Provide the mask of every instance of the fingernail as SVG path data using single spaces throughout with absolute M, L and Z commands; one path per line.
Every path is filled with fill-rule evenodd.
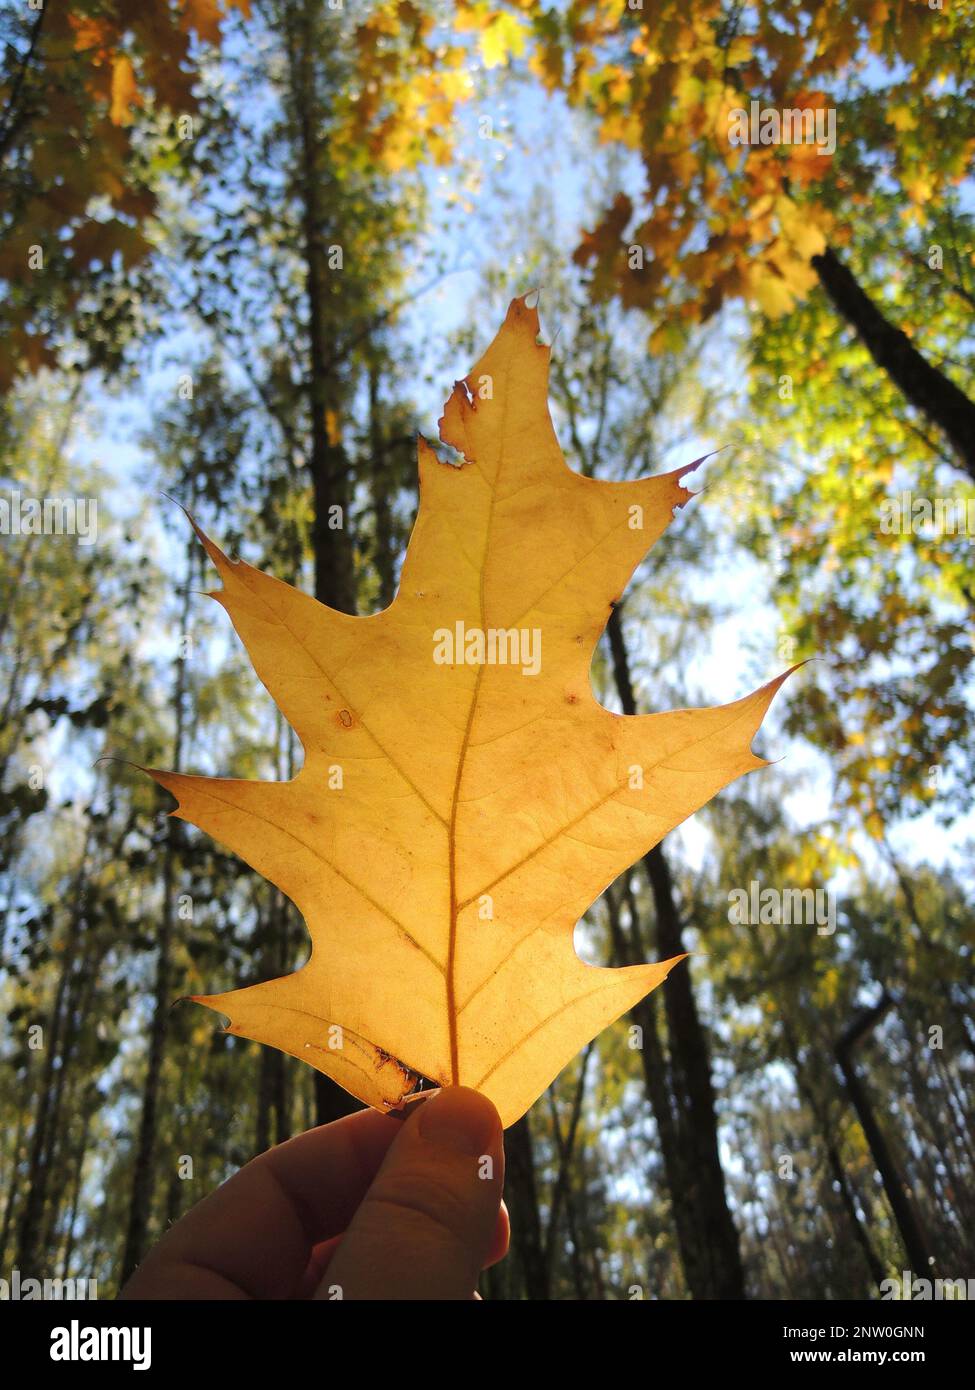
M 491 1148 L 498 1125 L 497 1113 L 489 1100 L 468 1088 L 450 1087 L 442 1090 L 422 1106 L 417 1122 L 418 1132 L 425 1141 L 473 1157 L 479 1157 Z

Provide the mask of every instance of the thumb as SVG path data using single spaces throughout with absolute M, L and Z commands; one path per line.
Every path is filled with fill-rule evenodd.
M 498 1223 L 503 1181 L 502 1126 L 493 1103 L 469 1088 L 451 1087 L 418 1104 L 391 1148 L 330 1263 L 317 1297 L 328 1298 L 338 1288 L 345 1299 L 469 1300 L 474 1296 L 478 1277 L 492 1248 Z

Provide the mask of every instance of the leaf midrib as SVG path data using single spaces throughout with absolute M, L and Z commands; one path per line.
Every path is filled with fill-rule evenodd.
M 449 905 L 448 945 L 445 972 L 447 1020 L 448 1025 L 451 1084 L 460 1083 L 458 1016 L 455 981 L 459 908 L 457 895 L 456 830 L 460 791 L 484 670 L 483 664 L 477 668 L 452 792 L 448 833 Z M 482 560 L 479 571 L 478 598 L 479 625 L 482 631 L 486 628 L 485 580 L 495 514 L 495 507 L 506 450 L 508 401 L 508 381 L 511 364 L 506 362 L 504 372 L 504 388 L 501 394 L 502 404 L 499 453 L 493 479 L 490 483 L 489 504 Z

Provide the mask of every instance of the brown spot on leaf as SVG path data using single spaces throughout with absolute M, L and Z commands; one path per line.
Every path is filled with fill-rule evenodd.
M 417 1073 L 391 1054 L 376 1045 L 375 1049 L 376 1059 L 374 1065 L 376 1071 L 380 1071 L 384 1066 L 392 1065 L 405 1081 L 409 1081 L 412 1084 L 419 1080 Z

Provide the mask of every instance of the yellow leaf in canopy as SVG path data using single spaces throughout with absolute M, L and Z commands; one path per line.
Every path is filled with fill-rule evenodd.
M 139 97 L 132 63 L 123 53 L 114 57 L 112 72 L 110 118 L 114 125 L 121 126 L 131 124 L 132 118 L 131 107 L 139 102 Z
M 746 62 L 753 56 L 754 46 L 754 41 L 752 37 L 747 35 L 740 35 L 733 38 L 728 46 L 725 58 L 725 63 L 728 69 L 733 69 Z
M 914 178 L 906 178 L 902 180 L 904 189 L 911 201 L 918 204 L 925 204 L 932 198 L 933 186 L 929 177 L 923 173 Z
M 781 196 L 775 205 L 783 237 L 803 260 L 810 260 L 813 256 L 822 254 L 826 246 L 826 237 L 822 228 L 822 221 L 828 220 L 826 215 L 805 207 L 801 207 L 786 196 Z
M 918 117 L 908 104 L 901 103 L 892 105 L 886 111 L 886 119 L 899 133 L 916 129 L 918 124 Z
M 747 267 L 747 282 L 749 290 L 764 314 L 771 319 L 780 317 L 791 310 L 795 302 L 794 296 L 785 280 L 779 272 L 766 263 L 757 263 Z
M 804 295 L 817 283 L 817 275 L 809 260 L 802 256 L 797 255 L 793 247 L 789 246 L 782 238 L 777 238 L 766 250 L 764 257 L 764 266 L 772 272 L 777 272 L 786 288 L 794 298 Z
M 664 980 L 678 959 L 611 970 L 582 963 L 572 946 L 575 924 L 610 882 L 733 778 L 767 764 L 751 752 L 750 742 L 782 678 L 727 706 L 627 717 L 605 710 L 591 693 L 590 666 L 595 645 L 631 573 L 689 495 L 680 480 L 695 464 L 658 477 L 617 483 L 586 478 L 568 469 L 546 408 L 549 349 L 538 344 L 538 313 L 518 298 L 494 341 L 446 403 L 440 437 L 466 459 L 454 466 L 419 440 L 420 506 L 394 603 L 374 617 L 347 616 L 237 560 L 198 533 L 224 584 L 218 593 L 260 677 L 303 744 L 305 765 L 290 783 L 266 783 L 151 772 L 179 800 L 175 814 L 213 835 L 286 893 L 303 914 L 314 946 L 309 961 L 292 975 L 196 1000 L 230 1017 L 230 1031 L 272 1045 L 309 1062 L 377 1109 L 398 1106 L 420 1077 L 473 1086 L 495 1101 L 507 1126 L 517 1120 L 582 1046 Z
M 482 31 L 480 38 L 480 50 L 485 67 L 489 69 L 507 64 L 510 55 L 519 56 L 525 51 L 526 34 L 520 20 L 513 15 L 502 12 L 494 16 L 489 23 Z

